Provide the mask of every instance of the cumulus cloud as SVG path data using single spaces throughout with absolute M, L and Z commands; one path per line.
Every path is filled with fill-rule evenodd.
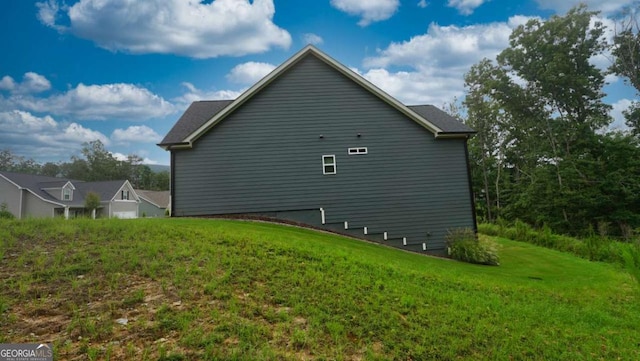
M 392 43 L 385 48 L 377 50 L 377 55 L 363 59 L 366 70 L 360 72 L 364 77 L 393 96 L 408 104 L 429 103 L 439 106 L 454 99 L 464 96 L 464 85 L 463 74 L 483 58 L 493 59 L 501 51 L 508 46 L 509 36 L 514 28 L 530 19 L 523 16 L 511 17 L 507 22 L 463 26 L 442 26 L 432 23 L 425 34 L 415 36 L 404 42 Z M 393 67 L 409 68 L 399 71 L 392 71 Z
M 15 104 L 30 111 L 51 113 L 57 115 L 63 115 L 85 120 L 121 119 L 134 121 L 166 116 L 174 112 L 175 108 L 170 102 L 144 88 L 131 84 L 122 83 L 99 85 L 85 85 L 81 83 L 76 87 L 64 93 L 42 98 L 32 97 L 13 97 L 9 99 Z
M 425 0 L 420 0 L 417 5 L 419 5 L 417 6 L 421 8 L 425 8 L 430 4 Z
M 239 91 L 231 90 L 203 90 L 199 89 L 189 82 L 183 82 L 182 85 L 187 91 L 182 95 L 173 99 L 173 100 L 180 109 L 186 109 L 192 102 L 202 100 L 232 100 L 240 96 L 245 89 Z
M 365 1 L 359 0 L 331 0 L 331 5 L 335 8 L 340 10 L 348 14 L 361 17 L 359 23 L 357 24 L 363 27 L 375 22 L 389 19 L 397 10 L 400 4 L 398 0 L 369 0 Z
M 627 130 L 628 128 L 623 113 L 626 110 L 631 106 L 632 102 L 631 100 L 623 98 L 612 104 L 612 108 L 610 112 L 611 117 L 613 118 L 613 122 L 610 124 L 609 128 L 615 130 Z
M 306 44 L 319 45 L 323 43 L 324 42 L 323 38 L 316 34 L 312 33 L 304 33 L 302 37 L 303 43 Z
M 31 157 L 36 154 L 36 158 L 57 160 L 62 158 L 66 158 L 71 154 L 81 149 L 84 142 L 99 140 L 106 145 L 110 144 L 109 139 L 103 134 L 97 131 L 86 128 L 77 123 L 61 123 L 56 121 L 49 115 L 41 117 L 34 115 L 29 112 L 17 110 L 0 112 L 0 144 L 10 149 L 15 150 L 17 154 L 23 154 Z
M 247 62 L 235 66 L 226 77 L 230 81 L 235 83 L 250 84 L 254 84 L 272 71 L 277 67 L 272 64 L 261 62 Z
M 17 83 L 13 78 L 7 75 L 0 80 L 0 90 L 7 90 L 16 93 L 20 93 L 24 94 L 29 93 L 38 93 L 51 89 L 51 84 L 47 78 L 34 72 L 28 72 L 24 74 L 22 82 Z
M 112 140 L 119 143 L 127 143 L 131 142 L 136 143 L 158 143 L 162 138 L 159 134 L 149 127 L 143 125 L 141 126 L 131 126 L 126 129 L 115 129 L 112 134 L 111 137 Z
M 474 10 L 483 4 L 487 0 L 448 0 L 447 6 L 456 8 L 460 14 L 464 15 L 468 15 L 472 14 Z
M 9 76 L 5 76 L 1 79 L 0 80 L 0 90 L 11 90 L 15 89 L 16 85 L 16 84 L 13 78 Z
M 113 51 L 124 51 L 136 54 L 149 53 L 174 54 L 196 58 L 210 58 L 229 55 L 234 56 L 264 52 L 274 47 L 288 48 L 292 42 L 290 34 L 273 23 L 275 8 L 273 0 L 240 1 L 236 0 L 218 0 L 208 3 L 189 0 L 145 1 L 117 0 L 81 0 L 70 6 L 60 6 L 56 0 L 38 3 L 38 18 L 42 23 L 63 33 L 67 33 L 95 42 L 98 46 Z M 63 25 L 59 21 L 62 16 L 68 19 L 68 25 Z

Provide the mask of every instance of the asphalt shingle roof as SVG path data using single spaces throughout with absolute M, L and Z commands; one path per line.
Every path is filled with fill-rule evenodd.
M 169 206 L 170 196 L 170 191 L 156 191 L 142 190 L 136 189 L 135 191 L 138 196 L 147 200 L 151 202 L 157 206 L 161 208 L 166 208 Z
M 196 101 L 192 103 L 161 142 L 160 145 L 164 145 L 180 143 L 189 135 L 196 130 L 233 101 L 234 100 L 217 100 L 215 101 Z
M 413 106 L 407 106 L 412 110 L 441 129 L 442 129 L 444 133 L 475 133 L 474 130 L 454 117 L 432 105 L 417 105 Z

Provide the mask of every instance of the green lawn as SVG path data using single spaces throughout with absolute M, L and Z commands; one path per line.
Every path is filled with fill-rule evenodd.
M 485 360 L 640 360 L 640 288 L 632 278 L 614 265 L 589 262 L 570 255 L 504 239 L 496 239 L 500 246 L 501 267 L 478 266 L 418 255 L 325 233 L 274 224 L 208 219 L 143 219 L 135 220 L 60 220 L 0 221 L 0 342 L 53 342 L 57 360 L 69 359 L 230 360 Z

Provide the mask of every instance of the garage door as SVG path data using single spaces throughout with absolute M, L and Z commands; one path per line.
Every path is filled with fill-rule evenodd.
M 137 212 L 133 211 L 126 211 L 122 212 L 113 212 L 113 216 L 114 218 L 127 219 L 137 218 Z

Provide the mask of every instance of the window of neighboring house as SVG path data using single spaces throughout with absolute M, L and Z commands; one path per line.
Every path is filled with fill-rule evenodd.
M 335 155 L 323 155 L 322 157 L 323 169 L 323 174 L 327 175 L 328 174 L 336 174 L 337 172 Z
M 68 188 L 63 188 L 63 200 L 71 200 L 72 190 Z
M 122 190 L 121 193 L 121 199 L 124 200 L 129 200 L 129 191 L 127 190 Z
M 368 153 L 368 149 L 365 147 L 359 147 L 357 148 L 348 148 L 348 154 L 351 155 L 359 155 L 366 154 Z

